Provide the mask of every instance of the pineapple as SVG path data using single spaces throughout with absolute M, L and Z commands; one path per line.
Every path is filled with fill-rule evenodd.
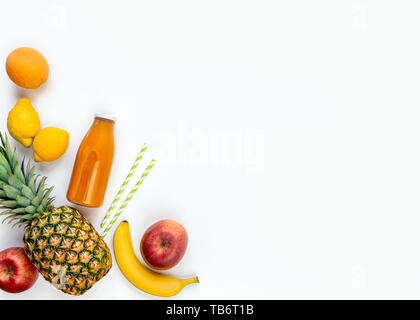
M 67 206 L 53 208 L 52 203 L 55 198 L 50 197 L 53 187 L 45 188 L 46 176 L 39 179 L 28 161 L 25 167 L 25 160 L 19 165 L 16 150 L 12 153 L 7 137 L 0 134 L 1 141 L 0 152 L 0 206 L 7 210 L 0 213 L 7 216 L 3 221 L 14 222 L 13 226 L 25 226 L 24 240 L 24 249 L 28 257 L 44 278 L 63 292 L 74 295 L 81 295 L 104 276 L 111 268 L 112 260 L 110 251 L 106 244 L 87 219 L 77 210 Z

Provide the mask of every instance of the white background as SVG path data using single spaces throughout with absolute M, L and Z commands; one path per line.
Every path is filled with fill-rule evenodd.
M 420 61 L 418 1 L 269 1 L 265 0 L 91 1 L 14 1 L 0 2 L 0 65 L 4 63 L 9 52 L 18 46 L 33 46 L 44 54 L 50 65 L 50 79 L 40 89 L 32 91 L 19 89 L 9 80 L 3 66 L 0 72 L 0 129 L 5 132 L 7 114 L 19 97 L 29 97 L 40 116 L 43 127 L 55 125 L 70 132 L 70 145 L 65 155 L 56 162 L 37 165 L 39 172 L 49 177 L 48 183 L 55 186 L 56 205 L 67 204 L 65 196 L 76 151 L 96 112 L 103 111 L 117 115 L 115 158 L 104 205 L 98 209 L 79 208 L 97 228 L 143 142 L 150 144 L 143 166 L 154 156 L 158 162 L 124 213 L 130 224 L 136 252 L 142 235 L 148 226 L 163 218 L 173 218 L 185 226 L 189 235 L 189 245 L 184 259 L 168 273 L 178 276 L 199 275 L 200 284 L 186 287 L 176 298 L 185 299 L 266 298 L 270 299 L 309 298 L 420 298 L 420 202 L 420 111 Z M 72 297 L 58 291 L 41 278 L 31 289 L 18 295 L 0 292 L 0 299 L 155 299 L 133 287 L 122 275 L 115 263 L 110 273 L 82 297 Z M 0 228 L 0 249 L 21 245 L 22 231 L 3 224 Z M 105 240 L 112 246 L 112 232 Z M 16 147 L 28 156 L 32 151 Z

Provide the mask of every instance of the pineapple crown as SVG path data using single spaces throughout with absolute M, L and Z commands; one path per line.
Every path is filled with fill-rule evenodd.
M 11 227 L 26 225 L 34 218 L 48 211 L 52 208 L 53 197 L 49 197 L 52 191 L 53 187 L 47 188 L 45 187 L 46 176 L 39 179 L 39 175 L 34 174 L 35 167 L 31 165 L 29 160 L 25 163 L 25 157 L 19 165 L 16 148 L 12 151 L 7 136 L 0 133 L 0 138 L 1 142 L 0 149 L 0 209 L 6 209 L 0 215 L 6 216 L 3 221 L 8 223 L 15 222 Z

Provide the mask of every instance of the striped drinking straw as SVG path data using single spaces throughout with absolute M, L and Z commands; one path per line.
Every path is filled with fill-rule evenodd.
M 155 164 L 155 160 L 153 159 L 143 173 L 139 179 L 136 184 L 130 192 L 129 194 L 122 204 L 117 212 L 107 226 L 102 235 L 102 238 L 104 238 L 108 232 L 110 230 L 117 219 L 123 211 L 129 202 L 133 197 L 135 193 L 139 188 L 142 183 L 152 168 Z
M 114 199 L 101 223 L 101 227 L 104 227 L 107 222 L 107 221 L 121 196 L 135 171 L 142 157 L 148 146 L 145 142 L 143 146 L 137 156 L 135 161 L 132 166 L 128 174 Z

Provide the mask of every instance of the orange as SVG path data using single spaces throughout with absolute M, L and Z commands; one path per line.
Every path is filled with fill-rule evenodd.
M 48 79 L 49 71 L 49 66 L 47 61 L 39 51 L 29 47 L 22 47 L 16 49 L 9 54 L 6 61 L 6 71 L 11 80 L 18 86 L 28 89 L 36 89 Z

